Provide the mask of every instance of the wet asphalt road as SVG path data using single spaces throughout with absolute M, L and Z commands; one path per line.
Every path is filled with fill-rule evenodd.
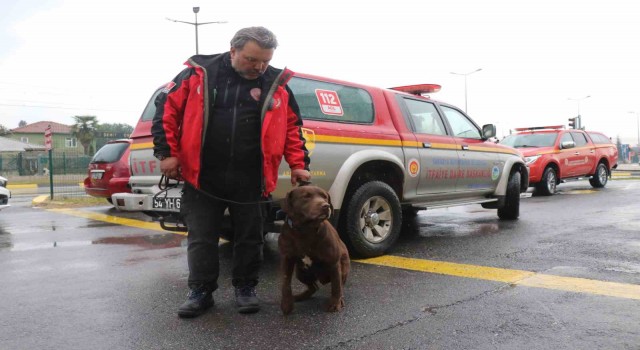
M 214 294 L 216 305 L 206 314 L 190 321 L 177 318 L 176 307 L 185 299 L 187 271 L 185 237 L 156 230 L 101 221 L 107 215 L 150 221 L 143 216 L 119 213 L 107 206 L 59 211 L 32 208 L 28 197 L 15 197 L 10 208 L 0 211 L 0 349 L 640 349 L 640 180 L 615 180 L 601 190 L 593 190 L 586 181 L 560 185 L 557 196 L 523 198 L 520 221 L 500 222 L 494 211 L 470 206 L 422 212 L 408 224 L 390 256 L 406 258 L 400 266 L 389 267 L 354 261 L 346 289 L 346 310 L 332 315 L 322 311 L 330 290 L 325 285 L 312 300 L 296 304 L 293 314 L 284 318 L 279 311 L 278 259 L 275 235 L 268 235 L 262 279 L 258 291 L 263 311 L 254 315 L 239 315 L 235 310 L 229 276 L 231 244 L 222 244 L 220 289 Z M 413 264 L 457 263 L 454 268 L 442 267 L 435 273 L 407 269 Z M 530 274 L 535 278 L 508 280 L 513 275 Z M 550 278 L 548 283 L 529 283 L 537 277 Z M 485 272 L 488 267 L 501 269 Z

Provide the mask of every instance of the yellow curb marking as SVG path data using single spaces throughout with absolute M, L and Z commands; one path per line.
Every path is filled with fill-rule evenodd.
M 9 189 L 31 189 L 36 188 L 39 186 L 36 184 L 11 184 L 7 185 L 8 190 Z
M 127 226 L 164 232 L 169 232 L 164 230 L 163 230 L 157 222 L 147 222 L 134 219 L 122 218 L 93 212 L 70 209 L 46 209 L 49 211 L 56 212 L 73 216 L 85 218 L 114 224 Z M 186 232 L 171 232 L 173 233 L 182 235 L 186 235 Z
M 622 298 L 640 300 L 640 285 L 628 284 L 569 277 L 541 274 L 528 271 L 497 268 L 447 262 L 399 257 L 395 256 L 383 256 L 374 258 L 353 261 L 368 264 L 398 268 L 409 270 L 485 280 L 500 282 L 523 286 L 601 295 Z
M 640 300 L 640 285 L 601 281 L 582 278 L 567 277 L 535 273 L 530 271 L 499 268 L 439 261 L 409 258 L 388 255 L 369 259 L 353 260 L 355 262 L 422 272 L 500 282 L 516 285 L 572 292 L 593 294 L 613 297 Z M 145 222 L 139 220 L 123 218 L 92 212 L 70 209 L 46 209 L 50 211 L 100 221 L 139 228 L 165 232 L 158 223 Z M 172 232 L 176 234 L 186 235 L 186 232 Z

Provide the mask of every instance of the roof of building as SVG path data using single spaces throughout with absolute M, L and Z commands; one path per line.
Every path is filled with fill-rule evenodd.
M 36 151 L 42 151 L 46 149 L 43 145 L 31 144 L 22 142 L 4 137 L 0 137 L 0 152 L 13 152 Z
M 41 121 L 33 123 L 23 126 L 11 130 L 12 133 L 42 133 L 44 136 L 44 132 L 48 125 L 51 125 L 52 131 L 55 134 L 72 134 L 71 126 L 63 124 L 50 121 Z

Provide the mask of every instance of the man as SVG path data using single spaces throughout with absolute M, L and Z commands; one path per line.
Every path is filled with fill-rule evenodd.
M 180 212 L 188 228 L 189 295 L 187 300 L 178 309 L 179 317 L 197 317 L 214 304 L 212 293 L 218 288 L 219 266 L 218 251 L 219 233 L 225 209 L 229 209 L 234 228 L 232 284 L 235 288 L 236 303 L 240 313 L 253 313 L 259 311 L 259 302 L 256 293 L 263 246 L 263 221 L 262 206 L 269 193 L 275 189 L 278 176 L 278 168 L 283 156 L 291 168 L 291 185 L 310 179 L 308 154 L 301 130 L 302 122 L 296 102 L 286 83 L 294 73 L 285 69 L 279 70 L 268 65 L 278 44 L 275 35 L 264 27 L 250 27 L 239 30 L 232 39 L 230 51 L 221 54 L 193 56 L 184 64 L 188 66 L 170 82 L 156 100 L 157 111 L 153 121 L 154 155 L 161 160 L 160 170 L 166 177 L 185 180 Z

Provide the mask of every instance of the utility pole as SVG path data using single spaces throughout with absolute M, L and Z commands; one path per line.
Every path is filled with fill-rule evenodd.
M 168 20 L 175 22 L 185 23 L 187 24 L 194 25 L 195 29 L 196 52 L 196 54 L 199 54 L 198 41 L 198 26 L 201 25 L 216 23 L 220 24 L 224 23 L 228 23 L 226 21 L 222 21 L 202 22 L 198 23 L 198 20 L 197 15 L 200 9 L 199 7 L 193 7 L 193 11 L 195 15 L 195 22 L 190 22 L 177 20 L 169 18 L 165 18 Z

